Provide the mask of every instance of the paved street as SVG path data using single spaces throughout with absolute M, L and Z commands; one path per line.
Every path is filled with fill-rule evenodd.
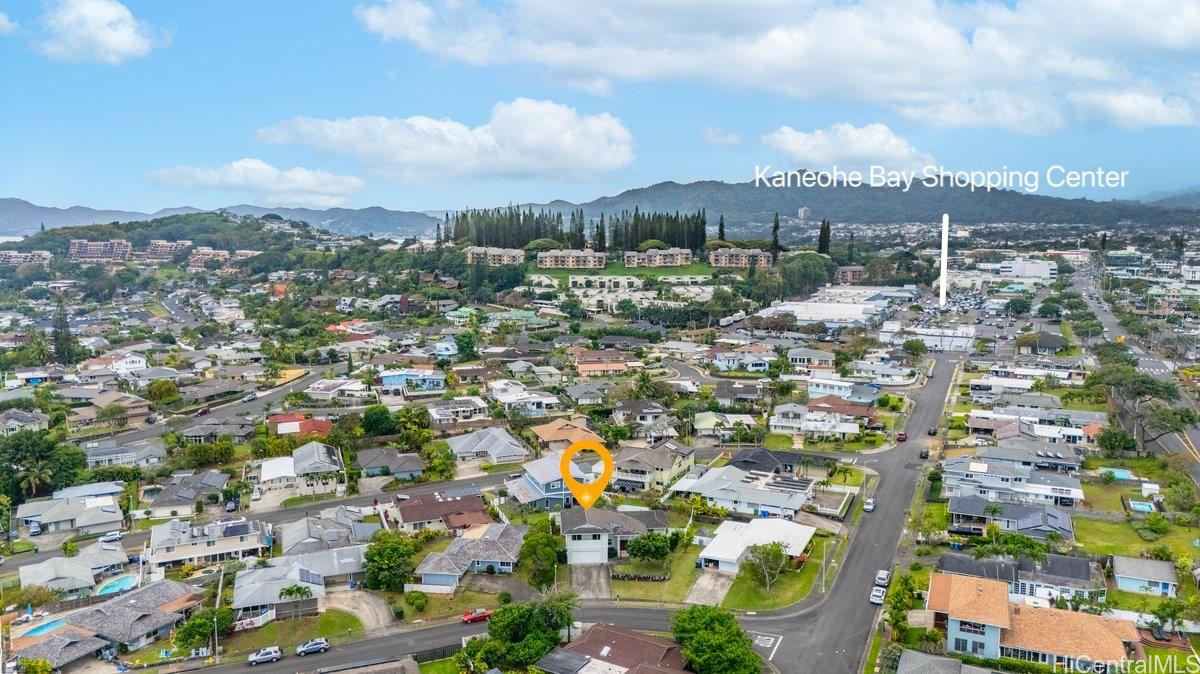
M 875 493 L 876 512 L 865 514 L 828 595 L 820 603 L 805 602 L 800 606 L 740 618 L 746 630 L 763 635 L 759 650 L 784 672 L 856 673 L 877 619 L 879 608 L 866 601 L 876 570 L 891 567 L 914 492 L 915 480 L 922 462 L 916 457 L 926 428 L 938 424 L 958 354 L 937 356 L 933 382 L 917 391 L 916 403 L 908 427 L 913 439 L 888 452 L 858 456 L 859 463 L 880 472 L 881 478 Z M 357 642 L 305 661 L 302 669 L 309 670 L 325 665 L 391 656 L 458 643 L 462 636 L 486 632 L 485 625 L 466 626 L 456 623 Z M 582 622 L 615 622 L 634 629 L 667 631 L 673 611 L 629 605 L 617 606 L 590 602 L 575 616 Z M 268 674 L 300 671 L 300 665 L 290 656 L 279 663 L 255 668 Z M 500 482 L 499 476 L 475 480 L 480 485 Z M 248 666 L 240 660 L 221 669 L 236 669 Z M 298 509 L 293 509 L 287 517 L 294 517 Z

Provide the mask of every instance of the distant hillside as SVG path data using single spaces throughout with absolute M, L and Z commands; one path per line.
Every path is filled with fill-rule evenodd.
M 63 227 L 56 228 L 36 233 L 21 240 L 0 245 L 2 249 L 31 250 L 49 250 L 57 256 L 66 256 L 71 239 L 104 240 L 117 238 L 129 240 L 135 249 L 143 249 L 150 240 L 191 240 L 196 246 L 207 246 L 224 250 L 248 249 L 265 251 L 274 247 L 288 247 L 294 244 L 294 235 L 264 231 L 259 220 L 250 220 L 249 224 L 231 216 L 213 212 L 196 212 L 143 221 Z
M 882 223 L 936 221 L 943 212 L 950 212 L 955 223 L 972 224 L 1001 222 L 1111 224 L 1126 221 L 1155 225 L 1200 224 L 1200 211 L 1178 206 L 1163 207 L 1126 201 L 1097 202 L 1085 199 L 1068 199 L 1006 191 L 971 191 L 966 188 L 932 188 L 916 185 L 908 192 L 895 188 L 837 186 L 828 188 L 781 188 L 757 187 L 752 183 L 727 183 L 716 181 L 685 183 L 665 182 L 578 204 L 553 202 L 532 207 L 565 211 L 581 207 L 589 218 L 639 208 L 644 211 L 690 212 L 706 208 L 711 225 L 722 213 L 730 225 L 769 223 L 776 212 L 786 217 L 797 217 L 800 208 L 809 207 L 812 220 L 825 218 L 837 222 Z
M 1150 205 L 1167 208 L 1185 208 L 1200 209 L 1200 185 L 1178 190 L 1152 193 L 1142 197 L 1141 201 Z
M 348 234 L 362 234 L 370 232 L 384 234 L 419 235 L 435 225 L 436 219 L 418 212 L 389 210 L 379 207 L 352 209 L 336 208 L 321 210 L 297 208 L 268 208 L 250 205 L 237 205 L 223 209 L 238 215 L 252 215 L 258 217 L 268 213 L 275 213 L 286 219 L 305 222 L 332 231 Z M 52 228 L 123 222 L 144 221 L 175 215 L 204 212 L 200 209 L 189 207 L 168 208 L 150 214 L 130 211 L 94 209 L 76 205 L 67 209 L 41 206 L 16 198 L 0 198 L 0 235 L 21 235 L 39 231 L 43 223 L 47 229 Z

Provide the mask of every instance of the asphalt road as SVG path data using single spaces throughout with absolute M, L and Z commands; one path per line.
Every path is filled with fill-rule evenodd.
M 190 310 L 182 306 L 177 297 L 167 297 L 162 303 L 164 307 L 170 315 L 172 319 L 188 327 L 194 327 L 200 325 L 200 322 Z
M 740 617 L 744 628 L 764 640 L 757 649 L 784 673 L 856 673 L 881 609 L 866 600 L 877 570 L 891 568 L 915 489 L 915 480 L 922 464 L 917 454 L 926 437 L 925 428 L 938 425 L 958 354 L 937 355 L 933 381 L 916 391 L 915 405 L 907 426 L 911 439 L 892 450 L 872 455 L 858 455 L 858 461 L 881 474 L 874 496 L 877 504 L 874 513 L 865 513 L 828 595 L 816 604 Z M 335 664 L 387 657 L 459 643 L 464 636 L 486 632 L 486 625 L 463 625 L 457 623 L 354 642 L 334 649 L 323 655 L 306 657 L 302 665 L 291 653 L 278 663 L 256 666 L 264 674 L 289 674 Z M 584 622 L 611 622 L 635 629 L 667 631 L 673 611 L 639 606 L 589 603 L 577 612 L 576 620 Z M 221 666 L 222 671 L 249 668 L 243 659 Z M 480 478 L 497 483 L 499 477 Z

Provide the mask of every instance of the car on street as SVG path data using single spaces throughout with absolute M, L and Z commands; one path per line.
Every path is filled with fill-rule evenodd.
M 928 448 L 922 447 L 919 453 L 919 458 L 924 459 L 928 459 L 930 455 L 930 451 Z
M 871 589 L 869 597 L 870 603 L 877 605 L 882 605 L 886 598 L 886 589 L 876 586 Z
M 260 663 L 269 662 L 278 662 L 282 657 L 282 652 L 280 648 L 276 646 L 268 646 L 250 654 L 247 661 L 249 665 L 254 666 Z
M 928 435 L 931 436 L 936 436 L 938 431 L 936 427 L 929 427 L 928 431 Z
M 256 501 L 260 500 L 262 496 L 260 489 L 256 488 L 251 492 L 251 500 Z
M 199 409 L 196 413 L 196 417 L 202 416 L 206 416 L 211 413 L 211 409 L 208 407 L 204 407 Z
M 256 400 L 258 396 L 256 392 L 252 391 L 241 398 L 241 402 L 250 402 Z
M 3 556 L 0 556 L 0 565 L 1 567 L 4 563 L 5 559 Z
M 878 570 L 874 580 L 875 585 L 879 587 L 886 587 L 890 584 L 891 573 L 887 570 Z
M 111 531 L 106 533 L 99 538 L 99 542 L 104 543 L 120 542 L 122 535 L 120 531 Z
M 329 644 L 326 638 L 320 636 L 296 647 L 295 653 L 300 656 L 305 656 L 309 654 L 326 652 L 329 648 Z
M 906 432 L 902 431 L 897 434 L 897 442 L 904 442 L 908 440 L 908 436 Z
M 875 501 L 873 498 L 865 499 L 863 508 L 864 512 L 872 512 L 875 508 Z
M 463 614 L 462 618 L 462 622 L 467 624 L 486 621 L 492 616 L 493 611 L 489 609 L 478 608 Z

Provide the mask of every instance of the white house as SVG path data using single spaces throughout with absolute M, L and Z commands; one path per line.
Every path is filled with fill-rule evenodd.
M 747 522 L 725 521 L 718 526 L 713 537 L 700 553 L 699 558 L 702 567 L 735 574 L 739 572 L 741 564 L 745 562 L 753 546 L 780 542 L 788 556 L 794 559 L 802 558 L 816 531 L 814 527 L 777 519 L 766 519 L 756 518 Z

